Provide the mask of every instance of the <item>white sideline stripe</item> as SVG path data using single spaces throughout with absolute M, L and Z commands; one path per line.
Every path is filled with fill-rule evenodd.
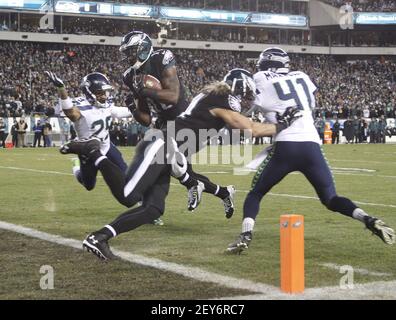
M 392 276 L 392 274 L 390 273 L 384 273 L 372 271 L 366 269 L 360 268 L 355 268 L 354 266 L 353 271 L 354 273 L 358 273 L 359 274 L 372 276 L 381 277 L 385 277 Z M 342 266 L 337 264 L 331 263 L 323 263 L 319 264 L 319 265 L 327 268 L 339 271 Z
M 331 167 L 332 170 L 348 171 L 365 172 L 376 172 L 376 170 L 363 168 L 349 168 L 335 167 Z
M 12 167 L 0 166 L 0 169 L 7 169 L 23 171 L 27 171 L 41 173 L 53 174 L 64 175 L 73 176 L 73 174 L 69 173 L 60 172 L 54 171 L 39 170 L 35 169 L 24 168 Z M 319 200 L 319 198 L 311 196 L 295 195 L 286 194 L 282 194 L 272 193 L 270 192 L 266 194 L 272 196 L 285 197 L 301 199 L 318 200 Z M 383 207 L 396 208 L 396 205 L 390 204 L 384 204 L 370 203 L 358 201 L 354 201 L 355 203 L 370 206 L 376 206 Z M 240 192 L 247 193 L 250 191 L 248 190 L 238 189 L 235 191 Z M 171 183 L 171 185 L 176 186 L 181 186 L 181 185 L 177 183 Z
M 293 295 L 283 293 L 277 287 L 261 283 L 257 283 L 249 280 L 235 278 L 211 272 L 195 267 L 184 266 L 176 263 L 166 262 L 159 259 L 145 257 L 127 252 L 118 250 L 113 250 L 115 254 L 125 261 L 174 273 L 195 280 L 205 282 L 209 282 L 229 288 L 236 289 L 242 289 L 260 293 L 261 294 L 257 294 L 217 298 L 219 299 L 234 300 L 292 299 L 360 299 L 364 298 L 379 299 L 396 299 L 396 281 L 385 282 L 387 281 L 375 282 L 360 285 L 358 284 L 351 290 L 346 290 L 336 286 L 332 287 L 314 288 L 306 289 L 303 294 Z M 49 242 L 82 250 L 82 242 L 74 239 L 66 238 L 25 227 L 1 221 L 0 222 L 0 229 L 7 230 Z
M 277 287 L 242 279 L 235 278 L 203 270 L 197 267 L 190 267 L 170 262 L 166 262 L 159 259 L 142 256 L 119 250 L 113 250 L 114 253 L 124 260 L 129 262 L 170 272 L 195 280 L 205 282 L 210 282 L 227 288 L 248 290 L 252 292 L 258 292 L 265 295 L 271 295 L 274 293 L 283 295 Z M 82 242 L 74 239 L 66 238 L 22 226 L 0 221 L 0 229 L 2 229 L 14 232 L 49 242 L 82 250 Z
M 270 298 L 272 299 L 305 300 L 349 300 L 372 299 L 390 299 L 394 300 L 396 297 L 396 281 L 380 281 L 363 284 L 354 284 L 354 289 L 342 289 L 338 286 L 331 287 L 313 288 L 306 289 L 303 294 L 294 294 L 288 295 L 282 294 L 273 294 Z M 247 295 L 224 297 L 219 298 L 216 300 L 259 300 L 268 299 L 268 296 L 261 294 L 256 294 L 254 295 Z

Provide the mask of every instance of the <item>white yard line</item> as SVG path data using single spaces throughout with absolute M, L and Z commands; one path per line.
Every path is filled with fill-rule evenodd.
M 21 171 L 26 171 L 38 173 L 54 174 L 58 175 L 62 175 L 73 176 L 73 174 L 69 173 L 53 171 L 42 170 L 16 167 L 0 166 L 0 169 L 5 169 Z M 281 197 L 285 197 L 301 199 L 315 200 L 319 200 L 319 198 L 311 196 L 296 195 L 286 194 L 282 194 L 269 192 L 267 195 L 272 196 Z M 387 207 L 392 208 L 396 208 L 396 205 L 390 204 L 385 204 L 371 203 L 358 201 L 354 201 L 355 203 L 363 205 L 372 206 Z M 237 192 L 249 193 L 249 190 L 237 189 Z M 181 186 L 180 184 L 176 183 L 171 183 L 171 185 L 177 186 Z M 97 176 L 100 177 L 101 179 L 101 176 Z
M 346 171 L 363 172 L 376 172 L 376 170 L 363 168 L 349 168 L 335 167 L 331 167 L 332 170 Z
M 115 254 L 125 261 L 174 273 L 195 280 L 205 282 L 210 282 L 227 288 L 247 290 L 260 293 L 258 294 L 218 298 L 230 300 L 235 299 L 239 300 L 290 299 L 360 299 L 364 298 L 377 299 L 396 299 L 396 281 L 392 281 L 388 282 L 384 281 L 365 284 L 356 284 L 353 289 L 342 289 L 338 286 L 332 287 L 314 288 L 306 289 L 303 294 L 290 295 L 281 292 L 279 288 L 269 285 L 248 280 L 231 277 L 212 272 L 196 267 L 187 266 L 175 263 L 163 261 L 159 259 L 142 256 L 119 250 L 113 250 Z M 77 249 L 82 250 L 81 241 L 47 233 L 33 229 L 5 222 L 0 221 L 0 229 L 7 230 L 49 242 Z
M 53 174 L 60 175 L 73 175 L 72 173 L 68 173 L 55 171 L 42 170 L 26 168 L 14 167 L 4 166 L 0 166 L 0 169 L 4 169 L 21 171 L 25 171 L 39 173 Z

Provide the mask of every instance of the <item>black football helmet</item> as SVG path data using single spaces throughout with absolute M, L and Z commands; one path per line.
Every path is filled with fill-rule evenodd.
M 138 70 L 149 58 L 153 52 L 153 48 L 152 41 L 148 35 L 142 32 L 138 31 L 132 31 L 127 34 L 122 38 L 121 45 L 119 50 L 124 57 L 123 61 L 127 59 L 131 66 L 134 70 Z
M 265 49 L 260 55 L 257 63 L 257 67 L 259 71 L 271 71 L 276 73 L 285 74 L 289 73 L 290 69 L 289 70 L 289 65 L 290 59 L 287 53 L 283 49 L 275 47 L 270 47 L 272 48 Z
M 244 113 L 244 114 L 250 110 L 256 97 L 257 93 L 256 85 L 252 73 L 244 69 L 237 68 L 232 70 L 224 77 L 223 81 L 229 85 L 231 89 L 231 94 L 234 98 L 229 101 L 231 106 L 233 100 L 237 100 L 239 107 L 233 108 L 236 112 L 237 111 Z
M 109 79 L 103 74 L 98 72 L 94 72 L 85 76 L 82 81 L 80 87 L 89 102 L 94 104 L 100 107 L 108 107 L 111 100 L 111 91 L 113 88 L 110 83 Z
M 229 85 L 231 89 L 231 94 L 237 97 L 252 100 L 256 97 L 256 85 L 253 79 L 253 75 L 249 71 L 239 68 L 230 70 L 227 75 L 224 77 L 223 81 Z

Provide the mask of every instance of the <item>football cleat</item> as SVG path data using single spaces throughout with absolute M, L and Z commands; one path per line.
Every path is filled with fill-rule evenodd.
M 235 242 L 231 243 L 227 248 L 226 250 L 228 253 L 237 254 L 241 254 L 242 251 L 248 249 L 249 245 L 252 240 L 252 233 L 250 232 L 244 232 L 239 235 Z
M 191 187 L 188 191 L 188 210 L 190 211 L 194 211 L 198 206 L 201 201 L 202 195 L 203 190 L 204 192 L 204 184 L 200 181 L 198 179 L 198 182 L 196 186 Z
M 383 242 L 389 245 L 391 245 L 395 243 L 395 233 L 393 229 L 386 225 L 383 221 L 378 219 L 374 217 L 366 216 L 365 219 L 365 224 L 368 230 L 369 229 L 375 235 L 379 237 Z
M 83 241 L 83 249 L 96 255 L 99 259 L 104 260 L 112 260 L 117 259 L 117 256 L 116 256 L 112 253 L 108 244 L 108 236 L 104 234 L 100 233 L 93 233 L 89 235 L 88 235 L 86 239 Z
M 229 219 L 233 216 L 234 210 L 234 197 L 236 190 L 234 186 L 232 185 L 228 186 L 227 185 L 227 189 L 229 193 L 229 194 L 226 198 L 222 199 L 223 205 L 224 205 L 225 213 L 226 218 Z
M 101 141 L 97 138 L 95 137 L 91 137 L 93 138 L 78 140 L 73 140 L 66 143 L 60 147 L 59 151 L 63 154 L 77 154 L 81 155 L 88 156 L 94 152 L 99 150 Z
M 164 225 L 164 221 L 160 218 L 153 220 L 152 224 L 158 226 L 162 226 Z

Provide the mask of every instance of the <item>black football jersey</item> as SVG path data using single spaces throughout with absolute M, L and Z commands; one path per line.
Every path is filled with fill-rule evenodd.
M 184 113 L 182 114 L 176 119 L 175 124 L 176 133 L 180 132 L 183 129 L 190 129 L 194 131 L 196 142 L 196 149 L 197 151 L 206 145 L 207 141 L 207 137 L 213 137 L 217 135 L 218 131 L 225 127 L 226 123 L 220 118 L 213 116 L 210 112 L 211 109 L 220 108 L 228 109 L 233 111 L 240 112 L 241 108 L 240 101 L 235 97 L 231 95 L 225 95 L 205 94 L 201 93 L 194 98 Z M 208 134 L 204 135 L 206 131 Z
M 176 65 L 175 57 L 171 51 L 165 49 L 161 49 L 153 52 L 149 59 L 146 62 L 137 73 L 142 74 L 151 75 L 161 81 L 163 71 L 168 68 Z M 179 115 L 186 110 L 188 104 L 185 93 L 184 87 L 179 78 L 180 88 L 178 102 L 174 105 L 168 105 L 149 99 L 151 103 L 149 103 L 157 114 L 159 119 L 157 127 L 161 127 L 164 123 L 166 126 L 166 121 L 173 120 Z M 124 72 L 123 79 L 124 82 L 132 91 L 135 72 L 131 67 Z

